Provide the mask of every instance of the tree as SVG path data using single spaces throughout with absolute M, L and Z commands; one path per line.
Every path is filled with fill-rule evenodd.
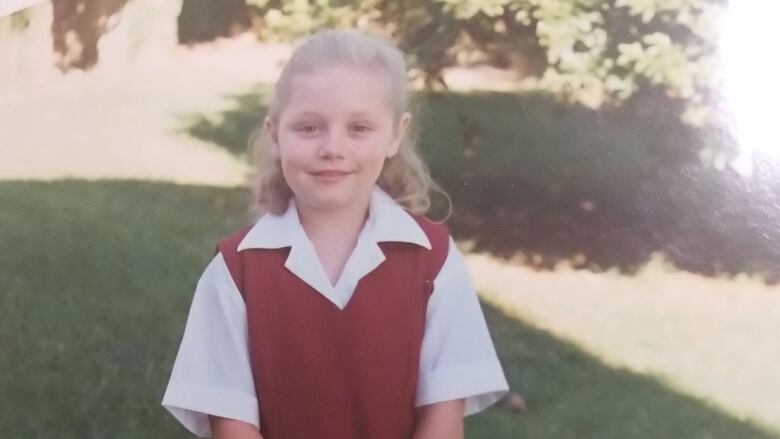
M 443 83 L 441 71 L 448 66 L 479 59 L 517 68 L 534 77 L 537 86 L 564 100 L 596 108 L 606 104 L 620 104 L 643 88 L 660 88 L 669 98 L 681 101 L 685 109 L 681 117 L 686 123 L 702 125 L 711 114 L 710 103 L 718 86 L 716 75 L 718 19 L 726 6 L 721 0 L 453 0 L 397 1 L 381 0 L 355 1 L 333 0 L 248 0 L 256 18 L 256 31 L 261 39 L 287 39 L 307 34 L 324 27 L 367 27 L 395 39 L 410 56 L 427 84 Z
M 642 90 L 658 90 L 683 107 L 681 119 L 691 125 L 703 125 L 713 113 L 711 107 L 720 85 L 717 75 L 717 37 L 719 20 L 725 9 L 726 0 L 335 0 L 183 0 L 178 20 L 180 44 L 203 42 L 251 29 L 263 40 L 289 40 L 326 27 L 356 27 L 368 29 L 394 39 L 410 57 L 416 73 L 429 87 L 445 86 L 441 72 L 448 66 L 480 61 L 519 70 L 536 86 L 567 102 L 575 102 L 592 108 L 621 104 Z M 97 42 L 128 0 L 53 0 L 54 18 L 52 29 L 55 50 L 60 54 L 59 66 L 62 70 L 91 68 L 98 60 Z
M 74 68 L 84 70 L 91 68 L 98 62 L 98 41 L 103 34 L 110 30 L 115 21 L 110 19 L 118 14 L 127 2 L 127 0 L 52 0 L 53 13 L 52 32 L 54 50 L 60 56 L 56 64 L 63 72 Z

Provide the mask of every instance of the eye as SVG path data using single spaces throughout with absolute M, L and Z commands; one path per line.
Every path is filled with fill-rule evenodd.
M 361 123 L 357 123 L 352 125 L 352 130 L 358 133 L 364 133 L 368 132 L 372 130 L 372 127 L 366 124 Z
M 304 133 L 308 134 L 312 134 L 317 132 L 319 128 L 318 125 L 314 124 L 302 124 L 295 127 L 295 131 L 303 132 Z

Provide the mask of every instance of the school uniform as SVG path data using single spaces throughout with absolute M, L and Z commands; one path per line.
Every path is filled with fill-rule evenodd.
M 465 397 L 464 417 L 482 410 L 504 395 L 508 387 L 463 260 L 445 228 L 409 214 L 380 188 L 374 187 L 369 205 L 369 216 L 336 285 L 330 283 L 312 245 L 301 226 L 294 201 L 282 216 L 264 215 L 253 226 L 221 241 L 217 253 L 198 282 L 180 348 L 162 404 L 190 431 L 201 437 L 210 437 L 208 414 L 244 421 L 258 427 L 267 439 L 282 438 L 410 438 L 414 422 L 414 407 Z

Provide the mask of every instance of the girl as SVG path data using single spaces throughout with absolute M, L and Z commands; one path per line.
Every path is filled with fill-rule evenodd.
M 256 146 L 261 163 L 254 202 L 266 212 L 251 226 L 219 242 L 217 252 L 198 283 L 163 404 L 189 431 L 201 437 L 285 439 L 414 439 L 463 437 L 463 416 L 481 411 L 509 390 L 463 260 L 444 226 L 424 219 L 433 182 L 410 142 L 406 68 L 401 51 L 383 41 L 354 31 L 325 31 L 312 37 L 295 51 L 280 75 L 264 125 L 266 143 Z

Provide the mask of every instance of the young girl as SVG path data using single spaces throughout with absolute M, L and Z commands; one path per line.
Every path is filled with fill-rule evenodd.
M 285 439 L 390 439 L 463 438 L 463 416 L 476 413 L 498 400 L 508 388 L 463 260 L 444 226 L 425 219 L 433 182 L 410 142 L 406 68 L 401 51 L 384 41 L 353 31 L 324 31 L 312 37 L 295 51 L 280 75 L 264 126 L 266 143 L 258 147 L 262 164 L 255 193 L 258 206 L 266 212 L 255 224 L 219 242 L 218 251 L 198 283 L 163 405 L 190 431 L 201 437 Z

